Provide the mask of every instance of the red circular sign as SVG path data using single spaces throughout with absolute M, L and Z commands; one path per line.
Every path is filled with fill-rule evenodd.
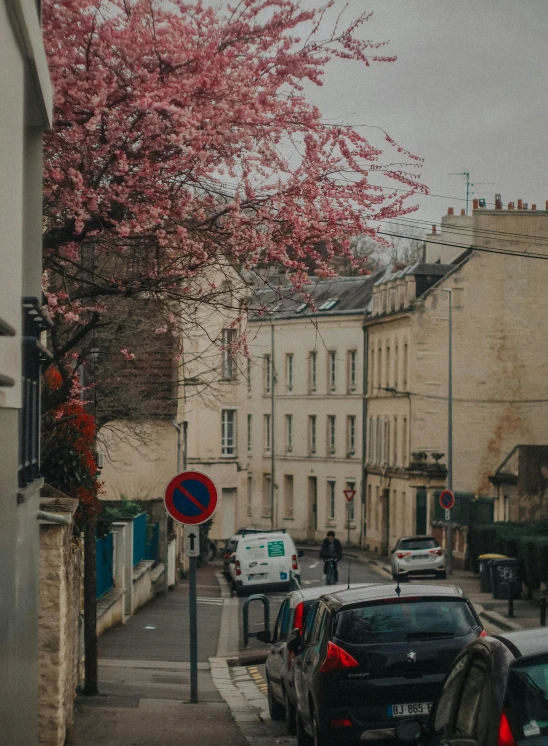
M 165 491 L 165 507 L 170 516 L 179 523 L 190 525 L 197 525 L 205 522 L 214 514 L 217 504 L 217 490 L 211 479 L 203 473 L 195 471 L 186 471 L 171 479 Z
M 441 492 L 439 499 L 440 504 L 443 509 L 450 510 L 454 505 L 455 498 L 453 492 L 447 489 Z

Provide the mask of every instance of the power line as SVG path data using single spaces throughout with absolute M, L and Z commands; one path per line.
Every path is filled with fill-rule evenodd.
M 517 404 L 521 405 L 532 404 L 548 404 L 548 398 L 538 399 L 491 399 L 463 398 L 453 397 L 454 402 L 474 404 Z M 447 402 L 448 396 L 421 394 L 414 392 L 400 391 L 394 390 L 392 393 L 404 396 L 411 396 L 417 398 L 442 401 Z
M 511 241 L 515 239 L 526 240 L 533 242 L 548 242 L 548 237 L 540 236 L 534 236 L 528 234 L 506 231 L 500 231 L 492 229 L 477 228 L 473 226 L 462 226 L 437 223 L 441 228 L 443 233 L 452 233 L 458 235 L 473 235 L 492 236 L 501 240 Z M 392 219 L 386 223 L 407 226 L 408 223 L 416 224 L 421 224 L 428 226 L 432 225 L 431 221 L 409 218 L 404 216 Z M 507 235 L 510 238 L 502 238 Z M 415 227 L 420 228 L 418 225 Z
M 448 246 L 465 250 L 470 250 L 488 253 L 492 253 L 525 258 L 548 260 L 548 254 L 544 254 L 529 252 L 524 252 L 492 248 L 480 247 L 473 245 L 461 244 L 437 241 L 437 245 Z M 379 235 L 383 235 L 391 237 L 408 239 L 409 240 L 417 240 L 417 236 L 410 236 L 383 231 L 378 231 Z

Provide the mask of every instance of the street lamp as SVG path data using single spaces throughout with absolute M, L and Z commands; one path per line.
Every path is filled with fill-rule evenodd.
M 452 493 L 453 489 L 453 428 L 452 417 L 453 413 L 452 370 L 452 289 L 442 288 L 443 292 L 449 293 L 448 336 L 448 432 L 447 467 L 447 487 Z M 447 564 L 446 570 L 448 575 L 452 574 L 453 565 L 452 546 L 452 524 L 451 511 L 449 511 L 449 519 L 446 524 Z

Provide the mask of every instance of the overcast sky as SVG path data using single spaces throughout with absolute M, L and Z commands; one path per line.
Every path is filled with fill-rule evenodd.
M 419 198 L 420 210 L 411 217 L 430 222 L 439 221 L 449 206 L 464 208 L 465 177 L 448 175 L 452 172 L 470 171 L 474 194 L 491 202 L 496 191 L 502 194 L 504 204 L 519 198 L 543 208 L 548 195 L 548 0 L 352 0 L 348 3 L 353 14 L 369 9 L 375 12 L 362 35 L 369 39 L 391 41 L 386 51 L 399 57 L 395 63 L 379 63 L 368 68 L 337 61 L 326 76 L 323 88 L 308 91 L 328 119 L 346 123 L 378 125 L 386 130 L 400 145 L 425 158 L 422 177 L 432 194 L 453 196 L 453 200 L 430 196 Z

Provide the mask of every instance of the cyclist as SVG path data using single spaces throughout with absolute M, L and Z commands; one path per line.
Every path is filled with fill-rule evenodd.
M 320 550 L 320 559 L 324 559 L 323 580 L 326 580 L 329 560 L 335 559 L 336 561 L 334 567 L 334 582 L 338 583 L 338 577 L 337 562 L 342 559 L 343 554 L 341 542 L 335 537 L 334 531 L 328 531 L 326 538 L 323 541 Z

